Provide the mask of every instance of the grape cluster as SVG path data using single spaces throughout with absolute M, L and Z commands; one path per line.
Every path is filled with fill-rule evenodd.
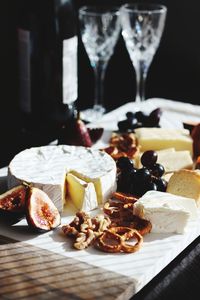
M 162 112 L 160 108 L 158 108 L 154 110 L 149 114 L 148 115 L 141 111 L 134 112 L 130 112 L 130 111 L 126 113 L 126 119 L 118 122 L 118 128 L 120 132 L 134 131 L 134 129 L 142 127 L 159 127 L 160 118 L 162 114 Z
M 132 194 L 141 197 L 145 193 L 150 190 L 154 190 L 161 191 L 165 192 L 167 187 L 167 182 L 162 177 L 165 171 L 164 167 L 160 164 L 156 162 L 158 157 L 156 151 L 150 150 L 143 153 L 141 157 L 141 162 L 143 166 L 142 168 L 135 168 L 133 161 L 126 157 L 120 157 L 116 162 L 118 170 L 120 171 L 118 176 L 117 187 L 118 191 Z

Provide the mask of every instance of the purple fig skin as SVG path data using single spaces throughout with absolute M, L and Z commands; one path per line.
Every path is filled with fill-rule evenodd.
M 66 144 L 78 146 L 90 147 L 94 144 L 93 143 L 90 136 L 89 131 L 85 124 L 80 118 L 80 114 L 78 114 L 76 118 L 75 116 L 65 127 L 64 126 L 59 140 L 59 144 Z
M 77 121 L 76 119 L 75 126 L 75 130 L 77 134 L 77 142 L 81 145 L 79 146 L 91 147 L 93 143 L 92 142 L 90 137 L 89 132 L 86 126 L 82 120 L 78 119 Z
M 20 185 L 11 189 L 0 195 L 0 210 L 4 212 L 7 212 L 15 214 L 25 214 L 25 204 L 29 190 L 29 189 L 28 185 Z
M 45 192 L 33 186 L 30 190 L 28 198 L 26 202 L 26 219 L 29 226 L 29 227 L 35 231 L 47 231 L 51 230 L 55 228 L 61 224 L 61 219 L 60 214 L 58 210 L 54 204 Z

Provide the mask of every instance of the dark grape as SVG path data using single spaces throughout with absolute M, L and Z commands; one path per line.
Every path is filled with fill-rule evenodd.
M 118 128 L 120 132 L 127 132 L 133 130 L 138 127 L 137 119 L 133 118 L 128 119 L 124 120 L 118 122 Z
M 132 175 L 131 171 L 128 172 L 122 171 L 120 175 L 118 176 L 117 185 L 117 190 L 123 192 L 129 193 L 131 192 L 132 180 L 131 173 Z
M 134 119 L 127 119 L 129 124 L 129 129 L 135 129 L 137 125 L 137 119 L 133 118 Z
M 138 169 L 135 175 L 135 179 L 138 184 L 149 181 L 151 179 L 151 175 L 150 171 L 146 168 L 145 167 L 143 168 Z
M 127 120 L 128 119 L 134 119 L 135 117 L 135 113 L 129 111 L 129 112 L 126 113 Z
M 153 180 L 157 187 L 157 190 L 163 192 L 165 192 L 167 187 L 167 181 L 163 178 L 154 178 L 154 180 Z
M 145 114 L 144 112 L 140 111 L 135 112 L 128 111 L 126 114 L 126 119 L 123 120 L 118 122 L 118 128 L 120 132 L 124 132 L 133 131 L 137 128 L 144 127 L 159 127 L 159 123 L 162 112 L 160 108 L 156 108 L 158 109 L 154 109 L 150 114 Z
M 132 194 L 140 197 L 145 193 L 144 190 L 144 184 L 143 182 L 137 183 L 139 182 L 132 182 L 130 192 Z
M 156 151 L 151 150 L 147 150 L 149 151 L 145 151 L 142 155 L 141 158 L 141 162 L 143 166 L 150 168 L 154 165 L 157 161 L 158 156 Z
M 133 168 L 134 167 L 133 162 L 132 160 L 127 157 L 120 157 L 117 161 L 116 163 L 117 167 L 121 170 L 125 170 L 123 169 L 129 170 Z
M 158 190 L 157 185 L 156 183 L 152 181 L 148 181 L 145 185 L 144 188 L 144 192 L 146 192 L 150 190 Z
M 158 177 L 156 178 L 162 177 L 165 172 L 165 170 L 163 166 L 164 165 L 158 164 L 160 163 L 155 163 L 151 168 L 151 174 L 156 177 Z
M 126 178 L 121 176 L 121 174 L 118 178 L 117 183 L 117 190 L 121 192 L 124 192 L 128 193 L 129 189 L 129 183 L 128 183 Z
M 144 113 L 145 112 L 140 111 L 137 111 L 135 114 L 136 119 L 137 117 L 138 122 L 141 122 L 142 123 L 146 121 L 148 117 L 149 116 Z
M 135 181 L 136 173 L 137 173 L 137 169 L 133 167 L 130 171 L 130 173 L 129 173 L 131 181 Z
M 157 164 L 158 155 L 156 151 L 152 150 L 147 150 L 149 151 L 145 151 L 141 157 L 141 162 L 143 167 L 139 169 L 135 168 L 133 161 L 127 157 L 121 157 L 116 161 L 117 166 L 120 170 L 120 173 L 118 175 L 117 186 L 117 190 L 123 192 L 132 194 L 140 197 L 148 191 L 151 190 L 155 190 L 165 192 L 167 187 L 167 182 L 162 177 L 165 172 L 164 166 L 158 163 Z M 131 123 L 131 116 L 128 121 Z
M 129 127 L 129 123 L 128 120 L 123 120 L 118 122 L 118 127 L 121 132 L 125 132 L 128 131 Z

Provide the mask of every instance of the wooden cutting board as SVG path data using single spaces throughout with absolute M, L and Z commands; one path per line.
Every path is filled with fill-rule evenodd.
M 131 279 L 125 276 L 112 272 L 107 272 L 103 269 L 86 263 L 82 263 L 72 258 L 67 258 L 63 256 L 22 242 L 18 242 L 14 240 L 0 236 L 0 242 L 5 244 L 0 246 L 0 299 L 57 299 L 93 299 L 128 299 L 134 294 L 134 285 Z

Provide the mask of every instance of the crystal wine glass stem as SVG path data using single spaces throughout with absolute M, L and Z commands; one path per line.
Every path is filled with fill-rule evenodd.
M 94 67 L 95 85 L 94 103 L 94 107 L 104 107 L 104 103 L 103 98 L 104 100 L 104 84 L 105 74 L 107 63 L 108 62 L 97 62 L 95 66 Z
M 135 67 L 136 77 L 136 103 L 139 103 L 145 100 L 145 88 L 147 73 L 147 68 L 144 63 L 140 61 Z

